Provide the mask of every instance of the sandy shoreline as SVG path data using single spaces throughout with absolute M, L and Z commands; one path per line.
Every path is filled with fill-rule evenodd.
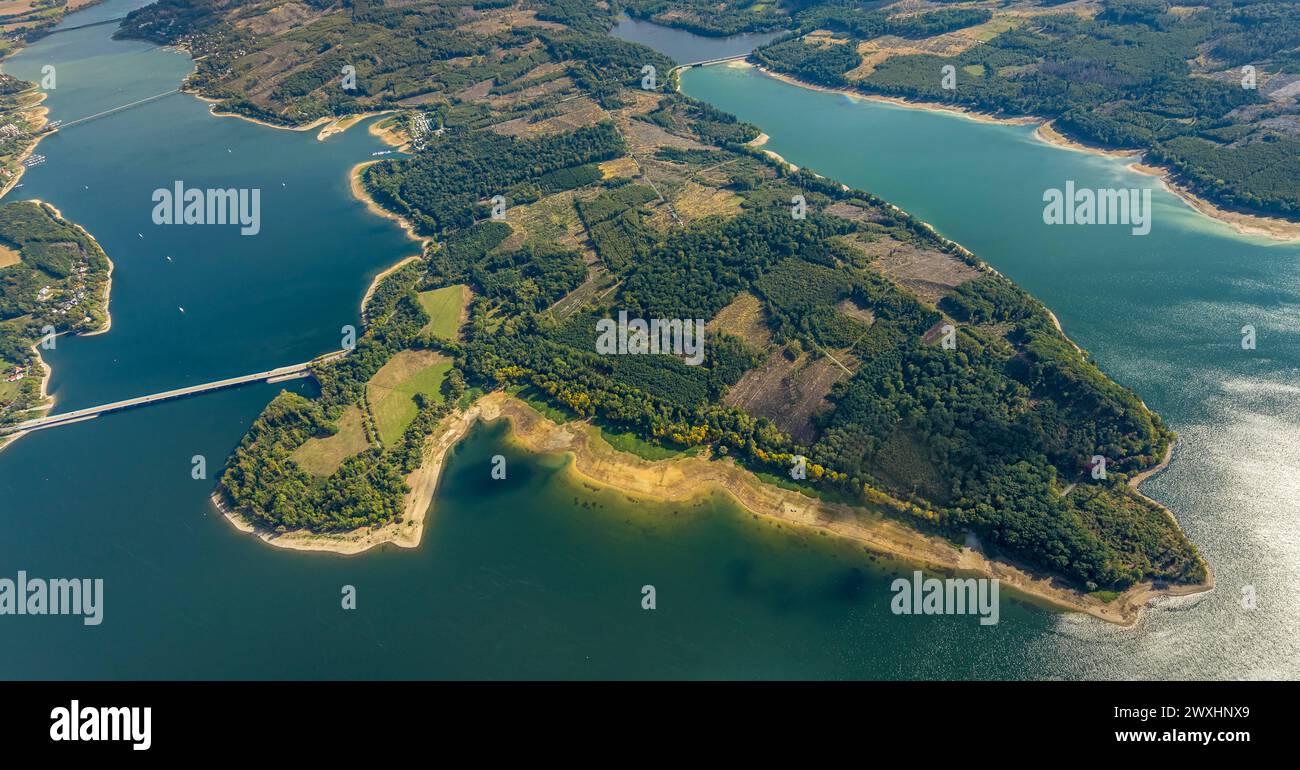
M 405 258 L 388 268 L 377 274 L 372 280 L 361 301 L 360 308 L 361 313 L 364 317 L 364 311 L 375 291 L 383 280 L 383 279 L 392 274 L 413 261 L 421 259 L 421 255 L 413 255 Z
M 354 197 L 363 202 L 370 213 L 397 222 L 406 234 L 408 238 L 421 244 L 422 252 L 433 240 L 422 236 L 417 233 L 413 225 L 405 218 L 379 205 L 369 194 L 362 181 L 362 174 L 367 167 L 383 161 L 377 160 L 359 162 L 349 170 L 349 187 Z
M 783 166 L 794 172 L 799 171 L 799 167 L 792 163 L 776 152 L 765 148 L 765 146 L 771 138 L 768 134 L 760 132 L 759 136 L 752 140 L 746 143 L 746 146 L 752 147 L 760 150 L 765 154 Z
M 1001 116 L 953 105 L 912 100 L 845 89 L 836 89 L 807 82 L 742 60 L 726 62 L 726 66 L 755 68 L 767 76 L 801 88 L 843 95 L 853 99 L 881 102 L 916 109 L 948 113 L 979 122 L 1009 125 L 1039 125 L 1033 135 L 1039 140 L 1057 147 L 1109 157 L 1133 159 L 1127 168 L 1138 173 L 1157 177 L 1165 188 L 1202 215 L 1228 225 L 1240 234 L 1266 237 L 1275 240 L 1290 242 L 1300 240 L 1300 223 L 1279 218 L 1228 210 L 1200 197 L 1174 180 L 1172 170 L 1143 162 L 1145 152 L 1138 150 L 1124 150 L 1096 147 L 1070 139 L 1055 129 L 1051 119 L 1032 116 Z M 764 150 L 788 165 L 794 167 L 777 154 Z
M 353 126 L 368 119 L 397 112 L 395 110 L 389 109 L 355 114 L 334 119 L 322 127 L 316 137 L 318 141 L 323 141 L 336 134 L 341 134 Z M 382 136 L 379 132 L 371 131 L 371 135 Z
M 210 105 L 209 114 L 215 117 L 241 119 L 260 126 L 274 129 L 301 132 L 307 131 L 330 122 L 332 118 L 326 117 L 318 118 L 310 123 L 297 126 L 285 126 L 272 123 L 237 113 L 220 111 L 217 106 L 222 100 L 204 96 L 195 91 L 185 89 L 182 84 L 181 92 L 192 96 L 197 99 Z
M 298 132 L 304 132 L 319 128 L 316 139 L 321 142 L 336 134 L 341 134 L 353 126 L 368 119 L 396 112 L 393 108 L 352 114 L 339 117 L 323 116 L 305 124 L 288 126 L 273 123 L 239 113 L 222 111 L 217 108 L 222 100 L 204 96 L 198 92 L 182 88 L 182 92 L 210 105 L 209 114 L 216 117 L 240 119 L 267 128 Z M 371 133 L 382 138 L 383 133 L 371 131 Z
M 399 521 L 380 526 L 340 533 L 319 534 L 303 531 L 276 533 L 257 526 L 243 514 L 227 506 L 220 489 L 213 492 L 211 501 L 220 513 L 235 527 L 242 532 L 254 534 L 266 544 L 292 550 L 326 552 L 342 555 L 356 555 L 385 544 L 406 548 L 417 548 L 422 540 L 426 516 L 430 510 L 449 451 L 465 437 L 482 416 L 482 399 L 468 409 L 448 416 L 438 425 L 437 438 L 426 444 L 421 465 L 405 479 L 410 489 L 406 495 L 404 509 Z
M 1163 596 L 1184 596 L 1212 589 L 1212 577 L 1205 584 L 1157 589 L 1150 583 L 1137 584 L 1109 603 L 1058 584 L 1054 578 L 1037 574 L 1001 560 L 990 559 L 978 551 L 917 530 L 863 507 L 824 502 L 762 481 L 730 460 L 717 461 L 693 456 L 653 462 L 617 450 L 592 437 L 597 431 L 586 423 L 555 424 L 519 400 L 496 391 L 480 400 L 485 421 L 503 417 L 511 422 L 510 440 L 532 452 L 568 452 L 573 456 L 572 471 L 592 483 L 656 501 L 683 501 L 722 490 L 753 514 L 794 525 L 825 531 L 863 544 L 866 548 L 934 569 L 972 573 L 999 579 L 1005 586 L 1033 600 L 1058 609 L 1083 612 L 1111 623 L 1127 626 L 1135 624 L 1148 601 Z
M 804 528 L 823 531 L 863 544 L 866 549 L 934 570 L 991 577 L 1030 601 L 1061 610 L 1081 612 L 1124 627 L 1136 623 L 1148 602 L 1159 597 L 1188 595 L 1212 589 L 1212 577 L 1205 584 L 1157 589 L 1150 583 L 1137 584 L 1109 603 L 1066 587 L 1052 577 L 1036 574 L 1011 563 L 987 558 L 983 553 L 916 530 L 867 507 L 825 502 L 764 482 L 729 459 L 719 461 L 693 456 L 654 461 L 616 450 L 598 437 L 600 431 L 585 422 L 556 424 L 520 400 L 498 390 L 479 399 L 471 408 L 444 420 L 437 438 L 426 447 L 424 464 L 410 476 L 403 523 L 338 535 L 316 535 L 298 532 L 279 535 L 254 528 L 247 519 L 228 510 L 215 493 L 212 500 L 233 525 L 276 547 L 354 555 L 386 543 L 406 548 L 418 546 L 449 451 L 479 422 L 509 421 L 508 440 L 528 452 L 540 454 L 566 453 L 572 460 L 568 470 L 590 484 L 615 489 L 626 496 L 659 502 L 684 502 L 723 491 L 753 515 Z

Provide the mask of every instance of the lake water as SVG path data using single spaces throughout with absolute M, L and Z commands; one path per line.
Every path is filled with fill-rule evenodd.
M 1172 603 L 1179 609 L 1154 613 L 1141 629 L 1060 639 L 1060 669 L 1109 676 L 1296 676 L 1300 669 L 1293 626 L 1300 610 L 1294 586 L 1300 583 L 1300 543 L 1297 538 L 1300 449 L 1293 439 L 1300 430 L 1300 324 L 1300 245 L 1242 236 L 1191 209 L 1154 179 L 1127 169 L 1127 161 L 1048 146 L 1033 136 L 1034 127 L 989 124 L 948 113 L 926 111 L 801 88 L 765 75 L 754 67 L 722 65 L 686 71 L 681 78 L 683 91 L 758 125 L 772 137 L 766 147 L 792 162 L 885 197 L 986 259 L 1053 309 L 1072 338 L 1089 350 L 1100 367 L 1159 411 L 1180 436 L 1173 465 L 1142 488 L 1172 508 L 1215 572 L 1218 589 L 1206 597 Z M 1048 226 L 1042 220 L 1044 190 L 1064 187 L 1071 180 L 1080 188 L 1153 189 L 1153 225 L 1149 236 L 1134 236 L 1127 226 Z M 1242 350 L 1241 327 L 1250 324 L 1258 331 L 1258 350 Z M 1240 604 L 1246 586 L 1253 586 L 1260 601 L 1252 612 Z
M 453 451 L 420 548 L 342 556 L 279 551 L 234 530 L 208 503 L 213 482 L 190 479 L 190 457 L 206 454 L 211 478 L 278 386 L 260 385 L 131 411 L 27 436 L 0 453 L 0 576 L 104 577 L 104 623 L 93 628 L 67 617 L 0 617 L 0 678 L 800 677 L 965 678 L 1222 676 L 1296 676 L 1296 557 L 1295 358 L 1296 250 L 1234 237 L 1162 196 L 1151 236 L 1128 239 L 1028 225 L 1043 179 L 1128 179 L 1114 162 L 1037 145 L 1024 129 L 982 125 L 930 113 L 854 103 L 722 67 L 687 72 L 686 90 L 764 126 L 774 150 L 908 207 L 1018 279 L 1059 313 L 1068 332 L 1171 421 L 1184 438 L 1173 466 L 1144 489 L 1174 507 L 1215 568 L 1222 588 L 1209 596 L 1153 612 L 1140 628 L 1126 630 L 1005 600 L 999 625 L 981 628 L 974 617 L 900 617 L 889 614 L 889 580 L 910 570 L 828 537 L 756 521 L 725 500 L 650 506 L 582 485 L 559 458 L 521 455 L 497 427 L 482 428 Z M 302 360 L 337 347 L 340 325 L 357 322 L 358 301 L 374 273 L 414 248 L 390 222 L 371 215 L 347 193 L 346 171 L 382 146 L 358 128 L 328 140 L 209 115 L 203 102 L 178 94 L 70 129 L 41 143 L 48 162 L 30 171 L 13 197 L 47 199 L 96 236 L 116 263 L 110 334 L 60 341 L 52 362 L 59 411 Z M 5 63 L 5 71 L 30 78 L 47 62 L 57 65 L 59 87 L 48 100 L 54 119 L 69 120 L 173 88 L 191 66 L 185 56 L 137 42 L 110 41 L 111 25 L 54 35 Z M 245 238 L 224 227 L 154 227 L 149 194 L 177 179 L 197 184 L 262 188 L 262 234 Z M 1244 361 L 1234 355 L 1236 327 L 1257 324 L 1262 348 Z M 1259 610 L 1240 611 L 1235 594 L 1243 581 L 1259 588 Z M 110 19 L 142 0 L 110 0 L 92 11 Z M 507 455 L 508 480 L 490 480 L 490 456 Z M 656 586 L 658 609 L 641 610 L 641 586 Z M 977 159 L 934 161 L 953 147 L 968 147 Z M 356 586 L 358 609 L 340 609 L 342 586 Z
M 747 33 L 724 37 L 714 37 L 701 35 L 625 16 L 621 16 L 609 34 L 619 38 L 644 44 L 659 51 L 680 64 L 747 54 L 754 49 L 784 34 L 785 32 Z

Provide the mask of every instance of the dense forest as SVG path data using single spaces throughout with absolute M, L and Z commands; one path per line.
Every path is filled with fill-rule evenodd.
M 326 97 L 314 90 L 285 100 L 285 81 L 321 66 L 334 49 L 385 29 L 420 25 L 428 72 L 453 59 L 484 70 L 435 76 L 424 85 L 444 129 L 401 157 L 370 165 L 362 180 L 370 194 L 430 239 L 423 257 L 386 277 L 365 307 L 365 330 L 350 356 L 318 367 L 319 398 L 282 394 L 264 411 L 237 449 L 220 483 L 225 498 L 268 529 L 334 532 L 399 520 L 409 474 L 439 421 L 481 392 L 500 388 L 668 449 L 690 449 L 796 485 L 806 493 L 846 501 L 952 537 L 974 531 L 995 552 L 1065 577 L 1083 590 L 1112 590 L 1143 579 L 1198 581 L 1206 575 L 1200 557 L 1166 511 L 1131 491 L 1126 480 L 1162 459 L 1173 436 L 1133 393 L 1110 380 L 1057 330 L 1042 304 L 915 219 L 871 195 L 803 171 L 796 172 L 749 146 L 759 130 L 670 89 L 637 89 L 639 68 L 657 54 L 604 37 L 614 10 L 569 0 L 492 4 L 516 13 L 517 27 L 491 22 L 484 4 L 444 4 L 428 18 L 407 19 L 418 4 L 334 6 L 310 26 L 331 42 L 280 61 L 252 92 L 238 70 L 201 69 L 200 80 L 287 120 Z M 678 355 L 602 355 L 596 343 L 597 323 L 618 316 L 709 321 L 699 366 Z M 177 30 L 214 51 L 251 41 L 229 28 L 225 4 L 173 1 L 134 18 L 134 27 L 172 40 Z M 375 386 L 399 363 L 436 358 L 452 362 L 438 392 L 419 395 L 403 430 L 383 438 Z M 358 436 L 348 457 L 323 471 L 307 469 L 306 450 L 343 439 L 350 429 Z M 983 18 L 961 10 L 895 27 L 922 34 Z M 949 278 L 920 287 L 896 269 L 902 252 Z M 407 72 L 405 61 L 384 55 L 383 69 Z M 464 53 L 479 43 L 492 45 L 490 57 Z M 281 43 L 269 35 L 244 58 Z M 791 215 L 794 196 L 804 196 L 806 213 Z M 1096 456 L 1105 457 L 1107 474 L 1094 473 Z M 447 312 L 447 296 L 468 302 Z M 802 457 L 805 476 L 790 476 Z
M 792 15 L 793 34 L 755 51 L 753 57 L 764 66 L 820 84 L 937 102 L 949 102 L 992 113 L 1051 117 L 1057 129 L 1076 140 L 1108 147 L 1146 150 L 1151 160 L 1171 169 L 1179 181 L 1212 201 L 1229 207 L 1297 219 L 1300 213 L 1300 107 L 1288 87 L 1300 70 L 1300 4 L 1275 0 L 1201 0 L 1173 5 L 1163 0 L 1103 0 L 1097 13 L 1028 2 L 897 15 L 876 3 L 830 0 L 809 5 Z M 908 38 L 926 38 L 925 54 L 908 47 Z M 948 64 L 954 68 L 955 83 L 945 84 L 941 73 Z
M 1223 206 L 1296 219 L 1300 208 L 1300 108 L 1286 87 L 1300 70 L 1300 5 L 1280 0 L 1196 0 L 1173 7 L 1163 0 L 1107 0 L 1081 10 L 1032 0 L 899 10 L 895 3 L 848 0 L 793 0 L 776 3 L 629 0 L 620 7 L 631 15 L 711 35 L 787 29 L 793 33 L 753 52 L 762 65 L 819 84 L 957 104 L 994 113 L 1049 116 L 1060 131 L 1077 140 L 1115 148 L 1142 149 L 1195 192 Z M 613 12 L 580 0 L 535 0 L 519 3 L 539 26 L 490 24 L 481 20 L 514 5 L 500 0 L 456 0 L 386 5 L 375 0 L 354 0 L 345 4 L 317 0 L 316 5 L 337 11 L 311 25 L 311 34 L 280 39 L 273 55 L 246 25 L 227 24 L 227 0 L 166 0 L 131 13 L 120 34 L 185 45 L 201 57 L 188 85 L 222 101 L 223 108 L 286 126 L 326 116 L 394 107 L 416 101 L 433 110 L 457 109 L 462 120 L 507 117 L 498 110 L 457 94 L 488 79 L 493 97 L 532 93 L 569 83 L 601 94 L 636 81 L 640 67 L 650 63 L 665 72 L 672 64 L 658 54 L 604 36 Z M 861 41 L 879 42 L 890 55 L 866 62 L 858 48 Z M 514 100 L 515 115 L 536 116 L 547 100 Z M 355 67 L 358 86 L 351 92 L 337 87 L 343 66 Z M 283 72 L 286 45 L 305 59 L 302 65 Z M 945 64 L 959 72 L 954 88 L 945 88 L 940 73 Z M 1243 88 L 1244 66 L 1255 67 L 1255 85 Z M 540 73 L 540 64 L 561 61 L 565 68 Z M 271 10 L 277 0 L 261 0 L 253 6 Z

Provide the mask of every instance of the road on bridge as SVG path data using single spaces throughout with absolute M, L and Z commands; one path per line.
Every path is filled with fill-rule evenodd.
M 178 389 L 48 416 L 27 421 L 0 429 L 0 435 L 44 429 L 95 418 L 102 414 L 148 405 L 202 393 L 235 387 L 259 381 L 271 382 L 307 375 L 312 365 L 319 363 L 327 363 L 341 358 L 350 351 L 340 350 L 319 357 L 311 361 L 277 368 L 270 370 Z

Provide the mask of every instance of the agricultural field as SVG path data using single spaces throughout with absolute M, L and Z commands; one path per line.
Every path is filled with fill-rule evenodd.
M 404 350 L 395 355 L 372 377 L 367 386 L 366 397 L 381 440 L 385 446 L 395 445 L 418 412 L 417 395 L 440 403 L 443 399 L 441 386 L 451 368 L 451 360 L 443 355 L 428 350 Z
M 430 320 L 421 331 L 431 333 L 440 338 L 453 341 L 459 338 L 460 328 L 464 321 L 464 310 L 472 294 L 467 285 L 458 284 L 433 290 L 420 292 L 418 298 L 420 305 L 429 316 Z
M 317 477 L 326 478 L 332 475 L 346 459 L 359 453 L 369 446 L 364 423 L 365 415 L 358 406 L 353 405 L 346 408 L 335 424 L 337 432 L 331 436 L 311 438 L 291 453 L 290 457 L 305 471 Z

